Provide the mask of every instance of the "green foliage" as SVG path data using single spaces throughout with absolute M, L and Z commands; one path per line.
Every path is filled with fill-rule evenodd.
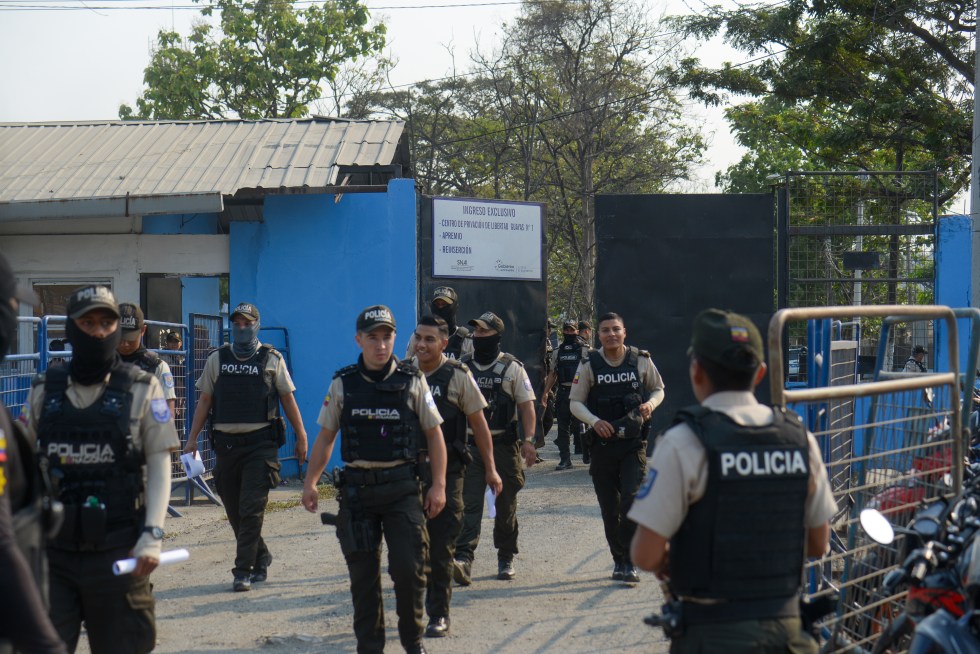
M 471 196 L 546 202 L 550 313 L 589 318 L 594 308 L 595 219 L 593 206 L 595 194 L 664 192 L 674 182 L 687 178 L 699 161 L 705 145 L 698 130 L 685 125 L 681 106 L 663 73 L 674 44 L 663 41 L 632 4 L 610 0 L 570 0 L 559 3 L 527 2 L 515 22 L 502 28 L 503 38 L 495 51 L 471 53 L 476 66 L 468 74 L 394 93 L 377 93 L 359 99 L 376 115 L 399 117 L 407 122 L 420 191 L 427 194 Z
M 175 32 L 161 31 L 149 65 L 144 74 L 145 89 L 134 108 L 124 104 L 118 113 L 122 119 L 147 119 L 294 118 L 308 115 L 311 102 L 321 97 L 323 85 L 335 81 L 339 71 L 349 61 L 378 54 L 385 45 L 385 26 L 368 27 L 368 10 L 356 0 L 338 0 L 298 10 L 287 0 L 217 0 L 201 9 L 204 16 L 219 15 L 219 31 L 204 23 L 196 25 L 185 39 Z
M 784 171 L 788 165 L 801 170 L 939 170 L 941 203 L 953 197 L 968 184 L 972 134 L 974 5 L 954 0 L 909 0 L 882 4 L 875 0 L 792 0 L 767 6 L 747 6 L 729 10 L 715 5 L 702 15 L 675 19 L 686 33 L 705 39 L 721 34 L 727 42 L 752 58 L 747 65 L 712 70 L 702 67 L 697 59 L 687 59 L 674 71 L 674 79 L 688 86 L 693 96 L 710 103 L 722 103 L 732 96 L 749 97 L 750 101 L 727 112 L 739 140 L 751 153 L 718 180 L 732 190 L 759 186 L 767 173 Z

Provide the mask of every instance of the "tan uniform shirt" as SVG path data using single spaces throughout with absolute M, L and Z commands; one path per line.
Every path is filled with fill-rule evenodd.
M 703 497 L 707 487 L 708 475 L 707 455 L 699 439 L 687 424 L 682 423 L 674 426 L 660 437 L 648 465 L 650 471 L 628 514 L 628 518 L 669 540 L 678 531 L 691 505 Z M 808 433 L 810 478 L 808 496 L 805 504 L 804 523 L 805 528 L 817 528 L 827 522 L 836 512 L 836 506 L 818 446 L 813 436 Z M 707 397 L 701 405 L 725 414 L 741 426 L 765 426 L 772 423 L 772 409 L 759 403 L 751 392 L 720 392 Z
M 515 406 L 514 414 L 510 417 L 510 421 L 519 420 L 519 415 L 516 406 L 528 401 L 533 402 L 536 398 L 530 381 L 522 364 L 515 360 L 507 369 L 503 377 L 503 381 L 501 385 L 501 391 L 514 400 Z M 471 359 L 465 363 L 471 370 L 484 371 L 489 370 L 501 360 L 502 352 L 495 361 L 487 365 L 482 365 Z M 491 435 L 499 435 L 505 433 L 504 429 L 491 430 Z M 473 433 L 468 427 L 468 433 Z
M 295 387 L 292 381 L 282 356 L 279 352 L 273 349 L 266 360 L 264 374 L 272 376 L 276 390 L 280 396 L 287 395 L 295 391 Z M 196 383 L 196 388 L 203 393 L 214 396 L 215 384 L 220 373 L 219 354 L 217 350 L 209 355 L 206 361 L 205 367 Z M 215 423 L 214 428 L 219 431 L 226 433 L 247 433 L 261 429 L 269 425 L 268 421 L 261 423 Z
M 589 359 L 584 359 L 579 366 L 572 384 L 572 389 L 569 396 L 571 410 L 574 416 L 591 427 L 600 419 L 587 409 L 588 395 L 595 382 L 595 377 Z M 650 398 L 646 403 L 651 403 L 654 410 L 663 399 L 664 384 L 659 372 L 650 357 L 638 356 L 637 368 L 645 392 L 641 394 L 645 398 Z M 602 349 L 596 350 L 609 365 L 615 367 L 620 365 L 625 361 L 628 351 L 628 345 L 623 356 L 614 360 L 608 359 Z
M 165 400 L 176 400 L 175 381 L 169 364 L 161 358 L 159 363 L 154 373 L 153 373 L 159 382 L 163 391 Z
M 131 390 L 133 395 L 130 417 L 130 428 L 134 446 L 145 454 L 174 451 L 179 448 L 179 441 L 174 424 L 161 387 L 156 378 L 152 377 L 149 384 L 141 383 L 134 383 Z M 100 399 L 108 385 L 108 374 L 103 382 L 87 386 L 76 383 L 69 376 L 66 396 L 69 402 L 78 409 L 85 409 Z M 30 438 L 35 441 L 45 394 L 43 385 L 35 385 L 30 391 L 21 418 L 26 420 Z
M 423 431 L 438 427 L 443 421 L 436 408 L 435 403 L 424 375 L 413 377 L 409 391 L 409 400 L 412 410 L 417 414 Z M 339 431 L 344 399 L 343 382 L 341 376 L 335 376 L 332 381 L 317 419 L 317 423 L 320 427 L 335 432 Z M 355 460 L 346 464 L 354 467 L 369 468 L 380 468 L 401 465 L 404 461 L 383 462 L 360 460 Z M 393 365 L 386 378 L 390 377 L 396 369 Z

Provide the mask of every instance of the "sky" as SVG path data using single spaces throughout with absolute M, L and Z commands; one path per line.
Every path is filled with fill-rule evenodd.
M 133 104 L 143 89 L 142 79 L 158 30 L 165 27 L 186 35 L 194 22 L 202 19 L 197 11 L 178 8 L 191 4 L 188 0 L 0 0 L 0 122 L 116 120 L 120 103 Z M 372 16 L 384 20 L 388 29 L 388 54 L 399 61 L 391 76 L 393 84 L 406 84 L 425 79 L 441 77 L 466 68 L 474 47 L 492 45 L 502 24 L 517 17 L 520 5 L 492 0 L 366 0 Z M 704 126 L 711 144 L 696 180 L 682 190 L 697 192 L 716 192 L 713 174 L 738 160 L 742 153 L 729 134 L 720 110 L 689 103 L 687 110 L 690 121 Z M 711 43 L 697 52 L 706 63 L 716 65 L 723 60 L 740 61 L 743 57 L 718 43 Z M 663 4 L 653 5 L 657 0 L 644 0 L 653 17 L 665 11 Z M 106 10 L 99 7 L 141 5 L 156 9 L 128 10 Z M 35 9 L 42 6 L 77 8 L 70 11 Z M 35 10 L 13 11 L 10 7 L 28 4 Z M 678 14 L 687 10 L 679 4 L 669 11 Z M 469 4 L 465 7 L 436 6 L 449 4 Z

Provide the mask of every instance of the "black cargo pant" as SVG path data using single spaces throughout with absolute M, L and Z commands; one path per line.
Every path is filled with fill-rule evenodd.
M 602 515 L 606 540 L 615 563 L 630 563 L 629 551 L 636 524 L 626 517 L 646 473 L 646 441 L 641 439 L 601 441 L 598 437 L 592 443 L 590 472 Z
M 511 560 L 518 552 L 517 494 L 524 487 L 525 478 L 520 448 L 511 432 L 492 437 L 495 467 L 503 482 L 502 492 L 497 496 L 495 504 L 496 514 L 493 533 L 494 546 L 498 551 L 498 560 Z M 481 456 L 475 445 L 468 445 L 474 462 L 468 465 L 464 476 L 463 493 L 464 514 L 462 530 L 456 543 L 456 558 L 462 561 L 473 561 L 480 538 L 484 504 L 484 495 L 487 487 L 485 479 L 486 470 Z
M 386 477 L 398 477 L 406 465 L 389 472 L 371 471 L 357 473 L 350 468 L 346 469 L 339 493 L 337 535 L 349 570 L 354 611 L 354 626 L 358 654 L 372 654 L 384 652 L 385 633 L 380 570 L 381 540 L 383 534 L 388 550 L 389 573 L 394 584 L 399 637 L 403 647 L 408 649 L 420 643 L 423 627 L 423 603 L 426 584 L 425 565 L 428 549 L 428 540 L 419 482 L 411 465 L 411 477 L 385 482 Z
M 222 500 L 230 524 L 236 536 L 237 546 L 233 572 L 236 577 L 250 574 L 256 564 L 267 565 L 271 559 L 269 551 L 261 536 L 261 532 L 270 489 L 278 486 L 280 479 L 279 472 L 278 449 L 270 429 L 257 433 L 227 435 L 220 432 L 215 432 L 214 445 L 216 463 L 213 475 L 217 491 Z
M 48 547 L 50 590 L 50 616 L 56 630 L 71 652 L 77 648 L 81 624 L 85 623 L 90 648 L 93 654 L 142 654 L 152 651 L 155 646 L 156 632 L 153 597 L 149 577 L 135 577 L 131 574 L 117 576 L 112 573 L 112 562 L 130 557 L 132 545 L 98 552 L 77 552 Z
M 446 503 L 444 509 L 434 518 L 427 520 L 429 539 L 429 564 L 425 606 L 427 615 L 431 618 L 448 617 L 452 593 L 452 564 L 456 549 L 456 541 L 462 529 L 463 511 L 463 477 L 465 466 L 458 463 L 451 463 L 446 473 Z
M 777 618 L 688 625 L 683 635 L 672 640 L 670 650 L 671 654 L 699 654 L 703 652 L 723 652 L 730 654 L 816 654 L 818 647 L 812 637 L 802 631 L 801 620 L 796 617 Z
M 572 414 L 570 408 L 570 386 L 560 385 L 557 391 L 556 405 L 557 423 L 557 433 L 555 441 L 558 448 L 561 460 L 570 460 L 570 444 L 573 439 L 579 437 L 581 424 Z

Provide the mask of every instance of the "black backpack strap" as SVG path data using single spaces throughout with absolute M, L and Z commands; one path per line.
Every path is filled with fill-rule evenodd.
M 357 371 L 358 367 L 357 364 L 351 364 L 335 371 L 332 378 L 343 377 Z
M 63 406 L 66 399 L 65 394 L 68 386 L 69 366 L 54 366 L 48 368 L 43 378 L 44 388 L 44 402 L 41 410 L 43 416 L 51 416 L 60 415 L 63 411 Z

